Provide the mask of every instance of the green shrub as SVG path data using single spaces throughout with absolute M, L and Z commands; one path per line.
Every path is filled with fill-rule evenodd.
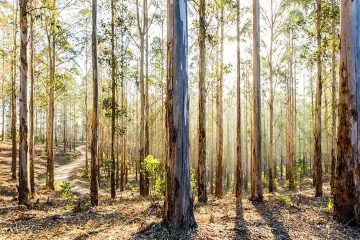
M 164 169 L 164 165 L 162 161 L 159 159 L 155 159 L 153 155 L 148 155 L 144 160 L 142 164 L 141 165 L 141 171 L 146 172 L 151 175 L 162 175 Z
M 289 180 L 285 180 L 284 184 L 284 188 L 287 189 L 289 189 Z
M 283 195 L 278 195 L 274 197 L 275 201 L 282 205 L 287 206 L 293 205 L 292 204 L 292 200 L 289 196 Z
M 164 162 L 159 159 L 155 159 L 153 155 L 148 155 L 144 160 L 142 164 L 141 165 L 141 170 L 142 172 L 146 172 L 149 176 L 150 180 L 150 185 L 151 189 L 154 189 L 156 194 L 160 196 L 164 196 L 165 192 L 164 168 Z
M 165 181 L 163 178 L 158 178 L 157 180 L 156 178 L 155 186 L 155 190 L 158 196 L 164 196 L 165 194 L 165 190 L 166 186 Z
M 192 193 L 194 196 L 197 192 L 197 187 L 196 172 L 194 169 L 191 169 L 190 172 L 190 184 Z
M 130 191 L 134 189 L 132 188 L 134 188 L 132 184 L 128 182 L 127 184 L 126 182 L 125 189 L 126 191 Z
M 73 187 L 73 186 L 70 181 L 62 181 L 60 185 L 59 184 L 60 188 L 60 193 L 63 199 L 64 197 L 65 199 L 70 197 L 71 195 L 71 190 Z
M 329 198 L 327 204 L 328 211 L 329 210 L 333 210 L 334 205 L 333 200 L 332 198 Z

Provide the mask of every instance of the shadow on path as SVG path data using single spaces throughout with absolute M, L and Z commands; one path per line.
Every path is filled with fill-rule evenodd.
M 275 239 L 280 240 L 287 240 L 292 238 L 289 235 L 288 231 L 283 224 L 283 223 L 278 221 L 277 219 L 278 217 L 274 215 L 274 211 L 266 206 L 266 205 L 267 204 L 254 202 L 253 205 L 256 209 L 259 214 L 264 218 L 268 226 L 270 227 Z
M 250 239 L 249 235 L 249 231 L 246 225 L 246 223 L 243 216 L 243 211 L 241 199 L 239 201 L 237 198 L 236 203 L 236 211 L 235 228 L 236 234 L 235 239 L 238 240 L 246 240 Z

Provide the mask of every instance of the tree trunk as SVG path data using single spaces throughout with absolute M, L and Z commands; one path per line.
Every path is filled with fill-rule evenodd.
M 205 17 L 206 5 L 205 0 L 200 0 L 199 11 L 200 12 L 199 19 L 199 48 L 200 52 L 199 65 L 199 97 L 200 95 L 199 104 L 199 141 L 198 164 L 198 171 L 197 175 L 198 179 L 198 201 L 202 203 L 207 203 L 206 174 L 206 85 L 205 81 L 206 71 L 206 52 L 205 48 L 206 46 L 205 42 L 206 34 L 206 22 Z
M 337 107 L 336 102 L 336 70 L 336 55 L 337 51 L 335 41 L 332 46 L 332 82 L 331 86 L 332 90 L 332 131 L 331 158 L 331 179 L 330 183 L 331 187 L 331 191 L 333 192 L 335 172 L 336 150 L 336 111 Z M 332 25 L 332 32 L 333 36 L 336 36 L 337 32 L 336 31 L 336 20 L 333 16 Z M 331 1 L 332 9 L 332 13 L 334 14 L 336 10 L 335 8 L 335 4 L 334 0 Z
M 27 52 L 28 30 L 28 18 L 27 20 L 28 12 L 27 8 L 28 6 L 28 0 L 20 0 L 20 37 L 21 41 L 20 54 L 20 93 L 19 102 L 20 112 L 19 116 L 20 122 L 20 132 L 19 155 L 19 187 L 18 189 L 19 193 L 18 197 L 19 205 L 24 205 L 28 206 L 29 202 L 30 190 L 28 174 L 28 141 L 27 139 L 28 135 L 28 131 L 27 124 L 28 126 L 27 111 L 27 77 L 28 71 Z
M 12 180 L 16 180 L 16 158 L 17 154 L 16 127 L 16 51 L 17 47 L 16 47 L 17 25 L 17 17 L 18 5 L 18 1 L 13 1 L 15 2 L 14 13 L 14 30 L 13 49 L 12 70 L 12 76 L 11 93 L 12 91 L 11 98 L 11 127 L 12 149 L 12 164 L 11 166 Z
M 30 177 L 31 195 L 34 196 L 35 192 L 34 168 L 35 147 L 34 140 L 34 18 L 33 13 L 31 13 L 30 20 L 30 32 L 31 36 L 30 37 L 30 76 L 31 80 L 30 93 L 30 112 L 29 117 L 30 115 L 29 141 L 29 157 L 30 173 Z M 34 2 L 36 1 L 32 0 L 31 3 L 31 7 L 35 7 Z
M 54 190 L 54 154 L 53 150 L 54 146 L 53 147 L 54 141 L 54 118 L 55 110 L 54 112 L 55 105 L 54 101 L 55 95 L 55 25 L 56 23 L 55 14 L 52 10 L 51 16 L 51 20 L 50 33 L 48 33 L 48 49 L 49 59 L 50 73 L 49 80 L 50 78 L 49 94 L 48 113 L 47 136 L 47 178 L 46 185 L 48 189 Z M 56 4 L 55 0 L 53 0 L 51 4 L 51 8 L 55 9 Z
M 138 0 L 136 0 L 137 10 L 137 16 L 138 28 L 140 39 L 140 157 L 139 164 L 140 170 L 147 153 L 146 152 L 147 148 L 146 143 L 147 145 L 146 137 L 147 133 L 146 132 L 146 92 L 144 67 L 145 59 L 145 35 L 146 35 L 145 31 L 147 31 L 146 27 L 147 9 L 147 0 L 143 0 L 143 26 L 141 26 L 140 19 L 140 15 L 139 4 Z M 140 171 L 140 196 L 148 196 L 149 192 L 149 188 L 147 183 L 148 181 L 148 175 L 142 171 Z
M 88 120 L 88 39 L 87 30 L 86 32 L 86 44 L 85 49 L 86 47 L 85 58 L 85 82 L 85 169 L 86 177 L 88 177 L 89 164 L 88 155 L 88 125 L 89 127 Z M 65 125 L 65 121 L 64 119 L 64 123 Z M 64 144 L 64 148 L 65 150 L 65 146 Z M 65 145 L 65 140 L 64 143 Z
M 261 168 L 261 163 L 262 159 L 261 152 L 261 98 L 260 96 L 261 92 L 260 69 L 260 27 L 259 23 L 260 17 L 260 9 L 259 0 L 253 0 L 253 82 L 253 128 L 252 132 L 253 136 L 252 157 L 252 174 L 251 197 L 251 201 L 262 201 L 263 198 L 262 193 Z
M 220 29 L 220 64 L 219 69 L 220 67 L 219 77 L 217 85 L 216 102 L 217 113 L 216 114 L 216 125 L 217 129 L 216 144 L 216 155 L 217 161 L 216 172 L 215 191 L 215 195 L 218 199 L 223 197 L 223 63 L 224 41 L 224 4 L 225 3 L 221 2 Z
M 274 23 L 273 4 L 273 0 L 270 1 L 271 7 L 270 11 L 271 11 L 270 39 L 269 62 L 269 70 L 270 74 L 269 78 L 270 82 L 270 101 L 269 105 L 270 111 L 270 134 L 269 138 L 270 142 L 269 147 L 269 191 L 270 193 L 274 191 L 274 137 L 274 91 L 273 70 L 273 54 L 274 32 Z
M 93 107 L 92 124 L 91 147 L 91 180 L 90 187 L 91 203 L 94 207 L 98 205 L 98 191 L 99 183 L 98 160 L 98 124 L 99 120 L 98 109 L 98 74 L 97 51 L 97 0 L 92 0 L 92 59 L 93 77 L 92 75 L 93 81 Z
M 235 193 L 237 200 L 237 201 L 241 206 L 242 190 L 243 184 L 242 161 L 242 141 L 241 132 L 242 134 L 241 123 L 242 119 L 241 118 L 241 80 L 240 59 L 241 61 L 240 54 L 240 0 L 238 0 L 237 3 L 237 22 L 236 26 L 237 36 L 237 129 L 236 134 L 237 132 L 236 149 L 236 169 L 235 173 L 236 179 Z
M 5 79 L 6 81 L 5 72 L 5 54 L 2 54 L 2 68 L 3 72 L 2 85 L 1 84 L 2 90 L 2 98 L 3 96 L 2 103 L 2 131 L 1 138 L 3 142 L 5 138 L 5 105 Z M 3 41 L 5 41 L 4 38 L 4 34 L 3 37 Z
M 115 160 L 115 118 L 116 108 L 115 110 L 116 104 L 116 69 L 115 48 L 115 5 L 114 0 L 112 0 L 111 3 L 111 65 L 112 77 L 111 75 L 112 81 L 112 103 L 111 108 L 112 106 L 111 123 L 111 198 L 115 199 L 116 195 L 115 176 L 115 165 L 116 167 Z
M 358 141 L 359 131 L 359 126 L 358 117 L 360 113 L 359 100 L 360 97 L 358 84 L 359 80 L 358 73 L 360 68 L 359 53 L 359 42 L 360 12 L 356 10 L 360 8 L 360 1 L 341 1 L 341 41 L 340 64 L 339 115 L 337 150 L 337 156 L 335 164 L 334 193 L 334 218 L 340 222 L 353 225 L 359 222 L 359 187 L 360 165 L 358 160 L 359 156 L 359 145 Z
M 187 0 L 168 0 L 168 59 L 167 68 L 168 72 L 167 83 L 167 125 L 168 151 L 166 165 L 166 188 L 164 208 L 164 221 L 170 229 L 180 229 L 186 232 L 196 227 L 193 210 L 193 203 L 191 195 L 190 180 L 189 141 L 189 110 L 188 79 L 187 68 L 188 64 L 187 55 L 188 42 L 187 13 Z
M 322 161 L 321 138 L 321 109 L 322 87 L 322 72 L 321 49 L 321 0 L 317 0 L 317 19 L 316 23 L 317 33 L 317 50 L 318 48 L 317 57 L 317 82 L 315 112 L 314 138 L 314 147 L 313 145 L 314 150 L 313 155 L 314 153 L 314 174 L 315 190 L 316 188 L 315 195 L 317 197 L 322 196 Z

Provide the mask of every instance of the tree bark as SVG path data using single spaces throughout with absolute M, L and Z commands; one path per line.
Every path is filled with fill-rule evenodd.
M 360 68 L 359 53 L 358 47 L 360 42 L 359 38 L 360 14 L 358 10 L 360 7 L 360 1 L 349 1 L 341 0 L 341 38 L 339 100 L 339 118 L 337 148 L 337 155 L 335 165 L 334 192 L 334 218 L 340 222 L 353 225 L 359 222 L 359 181 L 360 175 L 359 152 L 359 122 L 358 117 L 360 113 L 360 109 L 359 102 L 360 98 L 359 89 L 359 77 L 358 73 Z
M 219 77 L 217 85 L 216 100 L 216 106 L 217 110 L 216 117 L 216 125 L 217 129 L 216 140 L 216 156 L 217 160 L 215 186 L 215 195 L 218 199 L 223 197 L 223 63 L 224 41 L 224 4 L 225 3 L 221 2 L 220 28 L 220 63 L 218 67 L 220 68 Z
M 27 141 L 28 133 L 28 128 L 27 109 L 28 105 L 27 100 L 27 90 L 28 65 L 27 54 L 28 32 L 28 8 L 28 0 L 20 0 L 20 37 L 21 41 L 20 52 L 20 91 L 19 104 L 20 110 L 19 114 L 20 124 L 20 132 L 19 155 L 19 186 L 18 190 L 19 192 L 18 197 L 19 205 L 24 205 L 28 206 L 29 202 L 30 190 L 28 174 L 28 139 Z
M 48 189 L 54 190 L 54 150 L 53 152 L 54 144 L 54 127 L 55 105 L 55 29 L 56 19 L 55 14 L 52 10 L 51 17 L 50 29 L 48 35 L 48 49 L 49 59 L 50 73 L 49 80 L 50 78 L 49 89 L 48 117 L 47 132 L 47 178 L 46 185 Z M 56 0 L 53 0 L 51 4 L 51 8 L 55 9 L 56 4 Z
M 314 154 L 314 174 L 315 190 L 316 188 L 315 195 L 317 197 L 322 196 L 322 161 L 321 138 L 321 110 L 322 88 L 322 71 L 321 48 L 321 0 L 317 0 L 317 18 L 316 22 L 317 34 L 317 72 L 316 95 L 315 114 L 314 137 L 314 147 L 313 145 L 314 150 L 313 154 Z
M 138 0 L 136 0 L 137 10 L 137 16 L 138 28 L 140 39 L 140 157 L 139 164 L 140 169 L 143 162 L 147 154 L 146 152 L 147 148 L 146 131 L 146 98 L 145 73 L 145 37 L 147 29 L 146 30 L 147 23 L 146 25 L 147 19 L 147 0 L 143 0 L 143 26 L 141 26 L 140 19 L 140 15 L 139 4 Z M 148 178 L 148 174 L 141 170 L 140 171 L 140 196 L 149 196 Z
M 205 0 L 200 0 L 199 9 L 199 48 L 200 52 L 199 65 L 199 97 L 200 95 L 199 104 L 199 141 L 198 164 L 198 201 L 202 203 L 207 203 L 207 197 L 206 174 L 206 85 L 205 81 L 206 71 L 206 51 L 205 49 L 206 45 L 205 41 L 206 37 L 206 22 L 205 18 L 206 6 Z
M 269 105 L 270 111 L 270 132 L 269 141 L 270 139 L 269 148 L 269 191 L 270 193 L 274 191 L 274 158 L 274 90 L 273 71 L 274 73 L 273 66 L 273 54 L 274 32 L 274 21 L 273 4 L 273 0 L 270 1 L 271 7 L 270 5 L 271 9 L 270 8 L 271 13 L 270 18 L 271 16 L 270 22 L 271 20 L 270 27 L 270 40 L 269 61 L 269 68 L 270 76 L 269 74 L 270 86 L 270 101 Z
M 30 71 L 30 75 L 31 81 L 30 79 L 31 84 L 30 89 L 30 112 L 29 117 L 30 115 L 29 141 L 29 157 L 30 173 L 30 177 L 31 195 L 34 196 L 35 192 L 34 168 L 35 147 L 34 140 L 34 18 L 33 13 L 31 13 L 30 18 Z M 31 8 L 35 7 L 34 0 L 31 0 Z
M 166 165 L 166 188 L 164 208 L 164 221 L 169 228 L 187 231 L 196 227 L 196 223 L 194 218 L 192 196 L 191 198 L 190 177 L 189 144 L 189 107 L 188 84 L 188 77 L 187 70 L 188 62 L 187 58 L 188 54 L 187 47 L 188 49 L 187 4 L 187 0 L 168 0 L 168 57 L 167 68 L 168 72 L 167 77 L 167 127 L 168 149 Z
M 251 197 L 251 201 L 262 201 L 263 198 L 262 193 L 261 168 L 261 163 L 262 159 L 261 152 L 261 98 L 260 96 L 261 92 L 260 69 L 260 27 L 259 23 L 260 17 L 260 7 L 259 0 L 253 0 L 253 82 L 253 128 L 252 132 L 253 136 L 252 157 L 252 174 Z
M 14 1 L 14 6 L 15 4 L 14 11 L 14 30 L 13 35 L 14 33 L 13 45 L 12 68 L 12 76 L 11 93 L 12 91 L 11 98 L 11 127 L 12 149 L 12 162 L 11 166 L 12 180 L 14 180 L 17 178 L 16 175 L 17 146 L 16 135 L 16 54 L 17 47 L 16 47 L 17 25 L 17 17 L 18 5 L 18 1 Z
M 90 189 L 91 203 L 94 207 L 98 205 L 98 192 L 99 182 L 98 159 L 98 124 L 99 120 L 98 109 L 98 93 L 99 95 L 98 86 L 98 75 L 97 38 L 97 0 L 92 0 L 92 62 L 93 74 L 92 79 L 93 77 L 93 105 L 92 124 L 91 147 L 91 178 Z
M 337 51 L 335 41 L 332 46 L 332 81 L 331 85 L 332 93 L 332 125 L 332 137 L 331 142 L 332 140 L 331 149 L 331 179 L 330 183 L 331 187 L 331 190 L 333 193 L 335 172 L 336 150 L 336 112 L 337 108 L 336 101 L 336 83 L 337 79 L 336 74 L 336 55 Z M 332 25 L 332 32 L 333 36 L 337 36 L 336 27 L 336 23 L 335 16 L 333 16 Z M 336 9 L 335 8 L 335 1 L 333 0 L 331 1 L 332 9 L 332 14 L 336 15 L 335 14 Z
M 112 91 L 112 103 L 111 108 L 112 106 L 111 123 L 111 198 L 115 199 L 116 195 L 115 172 L 115 168 L 116 164 L 115 159 L 115 120 L 116 108 L 115 110 L 116 104 L 116 69 L 115 48 L 115 5 L 114 0 L 112 0 L 111 3 L 111 56 L 112 86 L 111 93 Z
M 241 74 L 240 65 L 241 67 L 240 59 L 241 61 L 240 54 L 240 0 L 237 0 L 237 20 L 236 24 L 237 38 L 237 129 L 236 134 L 237 132 L 236 149 L 236 169 L 235 173 L 236 179 L 235 194 L 237 201 L 241 206 L 242 190 L 243 185 L 242 154 L 242 135 L 241 137 L 242 132 L 241 123 L 242 119 L 241 110 Z
M 2 128 L 1 141 L 4 141 L 5 137 L 5 88 L 5 79 L 6 81 L 5 72 L 5 55 L 3 52 L 2 57 L 2 68 L 3 74 L 2 83 L 1 88 L 2 86 L 2 98 L 3 96 L 2 103 Z M 3 42 L 5 42 L 4 36 L 6 35 L 4 33 L 3 35 Z

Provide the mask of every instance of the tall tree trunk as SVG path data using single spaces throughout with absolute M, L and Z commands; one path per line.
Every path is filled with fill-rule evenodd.
M 66 106 L 64 101 L 63 106 L 63 126 L 64 124 L 63 129 L 63 151 L 65 152 L 67 151 L 66 147 L 67 143 L 66 126 L 67 125 L 66 122 Z
M 270 74 L 269 78 L 270 82 L 270 101 L 269 105 L 270 111 L 270 127 L 269 125 L 270 130 L 270 134 L 269 138 L 270 142 L 269 147 L 269 191 L 270 193 L 274 191 L 274 161 L 275 163 L 274 156 L 274 91 L 273 70 L 273 54 L 274 32 L 274 21 L 273 4 L 273 0 L 270 1 L 271 6 L 269 7 L 271 7 L 270 12 L 271 10 L 270 29 L 270 39 L 269 62 L 269 68 Z
M 317 50 L 318 48 L 317 57 L 317 80 L 315 112 L 314 138 L 314 147 L 313 145 L 314 150 L 313 154 L 314 164 L 314 174 L 315 190 L 316 188 L 315 195 L 317 197 L 322 196 L 322 161 L 321 138 L 321 109 L 322 87 L 322 77 L 321 44 L 321 0 L 317 0 L 317 11 L 316 9 L 317 15 L 316 25 L 317 33 Z
M 17 154 L 16 127 L 16 55 L 17 47 L 16 47 L 17 25 L 17 17 L 18 5 L 18 1 L 16 0 L 14 4 L 14 17 L 13 48 L 12 65 L 12 76 L 11 93 L 12 91 L 11 98 L 11 127 L 12 149 L 12 162 L 11 167 L 12 179 L 15 180 L 16 178 L 16 163 L 17 157 L 16 159 Z
M 262 201 L 262 193 L 261 168 L 262 155 L 261 157 L 261 98 L 260 96 L 261 92 L 260 69 L 260 26 L 259 22 L 260 18 L 260 7 L 259 0 L 253 0 L 253 126 L 252 133 L 253 137 L 252 156 L 252 174 L 251 197 L 252 201 Z
M 3 98 L 2 101 L 2 129 L 1 140 L 4 141 L 5 137 L 5 117 L 6 119 L 5 112 L 5 79 L 6 81 L 5 72 L 5 54 L 2 54 L 2 70 L 3 74 L 2 83 L 1 88 L 2 86 L 2 91 L 1 93 Z M 5 35 L 4 33 L 3 35 L 3 44 L 5 41 L 4 37 Z
M 336 55 L 337 51 L 335 42 L 333 42 L 332 49 L 332 81 L 331 85 L 332 93 L 332 131 L 331 158 L 331 179 L 330 183 L 331 187 L 331 191 L 333 192 L 335 172 L 336 150 L 336 111 L 337 107 L 336 102 L 336 70 Z M 336 36 L 337 32 L 336 31 L 336 20 L 334 16 L 333 16 L 332 23 L 332 32 L 333 36 Z M 332 14 L 336 15 L 335 14 L 336 11 L 335 6 L 335 0 L 331 0 L 332 10 Z
M 188 51 L 187 4 L 187 0 L 168 0 L 168 57 L 167 68 L 168 72 L 167 83 L 167 136 L 169 144 L 166 165 L 166 188 L 164 208 L 164 222 L 171 228 L 179 229 L 187 231 L 196 227 L 196 224 L 193 211 L 193 203 L 191 195 L 190 180 L 189 141 L 189 107 L 188 84 L 188 76 L 187 72 L 188 60 L 187 61 Z
M 21 41 L 20 54 L 20 93 L 19 102 L 20 112 L 19 116 L 20 122 L 20 132 L 19 155 L 19 187 L 18 189 L 19 193 L 18 197 L 19 205 L 24 205 L 28 206 L 29 204 L 30 190 L 28 174 L 28 141 L 27 139 L 28 135 L 28 131 L 27 124 L 28 126 L 27 111 L 28 104 L 27 101 L 27 77 L 28 71 L 27 52 L 28 30 L 28 8 L 28 0 L 20 0 L 20 37 Z
M 146 156 L 147 145 L 146 136 L 147 135 L 146 130 L 146 100 L 145 71 L 144 66 L 145 68 L 145 37 L 147 29 L 146 30 L 147 6 L 147 0 L 143 0 L 143 26 L 141 26 L 140 19 L 139 1 L 136 0 L 137 10 L 137 16 L 138 28 L 140 39 L 140 159 L 139 164 L 141 169 L 142 164 Z M 148 174 L 140 170 L 140 196 L 148 196 L 149 192 L 148 183 L 147 185 L 148 179 Z
M 89 131 L 88 125 L 89 127 L 88 120 L 88 39 L 87 30 L 86 32 L 86 44 L 85 49 L 86 47 L 85 56 L 85 169 L 86 177 L 88 177 L 89 164 L 88 155 L 88 140 L 89 142 L 88 135 L 88 129 Z M 64 119 L 64 124 L 65 124 L 65 120 Z M 65 146 L 64 144 L 64 148 L 65 150 Z M 65 128 L 65 126 L 64 125 L 64 130 Z
M 93 81 L 93 105 L 92 124 L 91 147 L 91 178 L 90 189 L 91 203 L 94 207 L 98 205 L 98 192 L 99 182 L 98 159 L 98 124 L 99 120 L 98 109 L 98 74 L 97 51 L 97 0 L 92 0 L 92 61 L 93 77 L 92 75 Z
M 205 0 L 200 0 L 199 11 L 199 48 L 200 52 L 199 65 L 199 93 L 200 97 L 199 102 L 199 140 L 198 163 L 198 171 L 197 175 L 198 179 L 198 201 L 202 203 L 207 203 L 207 197 L 206 174 L 206 85 L 205 81 L 206 71 L 206 52 L 205 48 L 206 46 L 205 42 L 206 34 L 206 22 L 205 18 L 206 6 Z
M 341 0 L 341 38 L 339 100 L 339 118 L 337 148 L 337 155 L 335 165 L 334 192 L 334 218 L 341 223 L 354 224 L 359 223 L 359 191 L 360 165 L 358 160 L 359 156 L 359 123 L 358 117 L 360 113 L 359 102 L 360 98 L 358 82 L 359 82 L 359 77 L 358 73 L 360 68 L 359 53 L 358 47 L 360 42 L 359 30 L 360 24 L 360 13 L 358 10 L 360 7 L 360 1 L 349 1 Z
M 111 129 L 111 198 L 116 198 L 115 174 L 115 128 L 116 98 L 116 69 L 115 48 L 115 5 L 114 0 L 112 0 L 111 3 L 111 65 L 112 77 L 111 75 L 112 81 L 112 100 Z
M 224 41 L 224 4 L 225 3 L 221 2 L 220 28 L 220 39 L 221 37 L 220 44 L 220 64 L 219 69 L 220 67 L 219 77 L 217 85 L 216 102 L 217 113 L 216 114 L 216 125 L 217 129 L 216 144 L 216 155 L 217 161 L 216 172 L 215 191 L 215 195 L 218 199 L 223 197 L 223 63 Z
M 240 59 L 241 61 L 240 54 L 240 0 L 237 0 L 237 20 L 236 24 L 237 38 L 237 129 L 236 134 L 237 132 L 236 149 L 236 172 L 235 170 L 236 181 L 235 194 L 237 199 L 237 203 L 241 205 L 242 191 L 243 183 L 242 160 L 242 138 L 241 133 L 242 135 L 241 122 L 242 121 L 241 114 L 241 80 Z
M 149 100 L 149 75 L 148 71 L 149 63 L 149 36 L 148 32 L 149 28 L 148 23 L 148 1 L 144 0 L 144 4 L 143 8 L 144 14 L 144 26 L 143 31 L 145 35 L 145 68 L 145 119 L 145 157 L 149 156 L 150 150 L 150 144 L 149 125 L 149 107 L 150 109 Z M 149 195 L 150 187 L 150 182 L 149 173 L 145 171 L 145 184 L 144 186 L 146 195 Z
M 33 13 L 31 13 L 30 18 L 30 72 L 31 83 L 30 90 L 30 115 L 29 142 L 29 155 L 30 175 L 30 179 L 31 193 L 33 197 L 35 193 L 34 167 L 35 148 L 34 141 L 34 18 Z M 35 4 L 34 5 L 35 0 L 31 0 L 31 7 L 34 8 Z
M 49 79 L 50 77 L 48 112 L 47 136 L 47 178 L 46 185 L 48 189 L 54 190 L 54 154 L 53 150 L 54 146 L 54 120 L 55 110 L 54 112 L 55 105 L 54 101 L 55 95 L 55 29 L 56 19 L 54 11 L 52 11 L 51 16 L 50 32 L 48 34 L 48 49 L 50 70 L 50 74 Z M 55 9 L 56 4 L 55 0 L 53 0 L 51 4 L 51 8 Z

